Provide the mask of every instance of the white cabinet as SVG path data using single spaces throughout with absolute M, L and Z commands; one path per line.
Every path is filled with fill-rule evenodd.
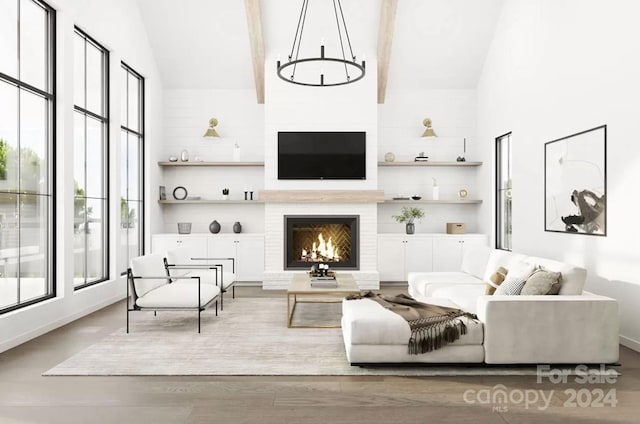
M 406 281 L 408 272 L 432 271 L 432 240 L 430 236 L 416 235 L 380 235 L 378 238 L 378 268 L 379 276 L 381 281 Z
M 231 235 L 213 236 L 208 238 L 208 251 L 209 257 L 226 258 L 234 258 L 235 264 L 236 277 L 237 281 L 262 281 L 264 269 L 264 237 L 261 235 Z M 230 262 L 224 262 L 222 263 L 231 266 Z
M 486 235 L 476 234 L 459 235 L 437 234 L 418 234 L 410 235 L 388 234 L 379 234 L 378 239 L 378 269 L 380 281 L 407 281 L 407 273 L 412 272 L 453 271 L 460 271 L 463 253 L 465 248 L 471 245 L 487 245 L 488 241 Z
M 152 252 L 165 256 L 167 251 L 180 247 L 189 248 L 191 257 L 206 258 L 233 258 L 235 262 L 236 281 L 262 281 L 264 269 L 264 236 L 257 234 L 218 234 L 214 235 L 202 234 L 188 235 L 166 234 L 154 234 L 152 238 Z M 227 265 L 230 272 L 232 266 L 231 261 L 222 262 L 227 271 Z
M 207 255 L 207 240 L 205 235 L 188 235 L 166 234 L 157 234 L 152 236 L 152 252 L 166 256 L 167 251 L 182 247 L 188 248 L 190 251 L 191 257 L 203 257 Z
M 433 271 L 438 272 L 458 271 L 461 269 L 462 259 L 466 248 L 475 245 L 487 245 L 488 241 L 486 235 L 444 235 L 442 236 L 437 236 L 433 238 Z

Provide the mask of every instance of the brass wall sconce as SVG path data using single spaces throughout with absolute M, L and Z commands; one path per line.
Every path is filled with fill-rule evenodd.
M 433 138 L 437 137 L 437 136 L 432 127 L 432 120 L 429 118 L 425 118 L 423 121 L 423 125 L 425 126 L 425 130 L 421 137 L 424 137 L 429 138 Z
M 209 127 L 203 136 L 203 137 L 208 138 L 215 138 L 220 137 L 215 128 L 218 124 L 218 120 L 215 118 L 211 118 L 209 121 Z

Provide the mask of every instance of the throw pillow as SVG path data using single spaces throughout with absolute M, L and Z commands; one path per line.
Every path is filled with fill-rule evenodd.
M 560 289 L 562 276 L 560 272 L 552 272 L 542 269 L 538 269 L 528 278 L 521 292 L 522 295 L 557 295 Z
M 485 295 L 493 295 L 496 290 L 504 281 L 508 272 L 508 270 L 503 267 L 499 267 L 490 277 L 487 283 L 485 291 Z
M 521 277 L 514 277 L 508 276 L 505 280 L 496 290 L 495 295 L 520 295 L 522 289 L 526 283 L 526 279 Z

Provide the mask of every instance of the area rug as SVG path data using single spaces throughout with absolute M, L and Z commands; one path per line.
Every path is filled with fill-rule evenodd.
M 131 314 L 131 325 L 129 334 L 122 328 L 44 373 L 49 376 L 75 375 L 100 376 L 199 375 L 386 375 L 411 376 L 495 375 L 536 375 L 536 367 L 431 366 L 359 367 L 350 365 L 347 361 L 340 328 L 328 329 L 286 328 L 286 300 L 278 298 L 239 298 L 225 301 L 225 309 L 216 317 L 213 308 L 202 313 L 202 332 L 198 335 L 196 314 L 192 312 L 161 312 L 155 318 L 152 312 L 136 312 Z M 294 324 L 338 323 L 341 304 L 298 304 Z

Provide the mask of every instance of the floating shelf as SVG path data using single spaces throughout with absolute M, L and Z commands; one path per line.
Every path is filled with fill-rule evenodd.
M 408 204 L 412 203 L 421 204 L 480 204 L 484 201 L 475 199 L 452 199 L 450 200 L 385 200 L 383 204 Z
M 476 162 L 470 161 L 460 162 L 454 161 L 448 162 L 412 161 L 410 162 L 378 162 L 378 166 L 387 167 L 403 167 L 412 166 L 417 167 L 430 166 L 453 167 L 473 167 L 482 165 L 483 162 Z
M 169 199 L 165 200 L 158 200 L 158 204 L 237 204 L 241 204 L 245 205 L 254 204 L 260 204 L 264 203 L 257 200 L 210 200 L 206 199 L 194 200 L 182 200 Z
M 263 167 L 265 162 L 203 162 L 205 161 L 197 162 L 193 161 L 183 162 L 179 161 L 175 162 L 163 161 L 159 161 L 157 165 L 162 166 L 172 167 L 179 166 L 192 166 L 199 167 L 197 166 L 206 167 Z

